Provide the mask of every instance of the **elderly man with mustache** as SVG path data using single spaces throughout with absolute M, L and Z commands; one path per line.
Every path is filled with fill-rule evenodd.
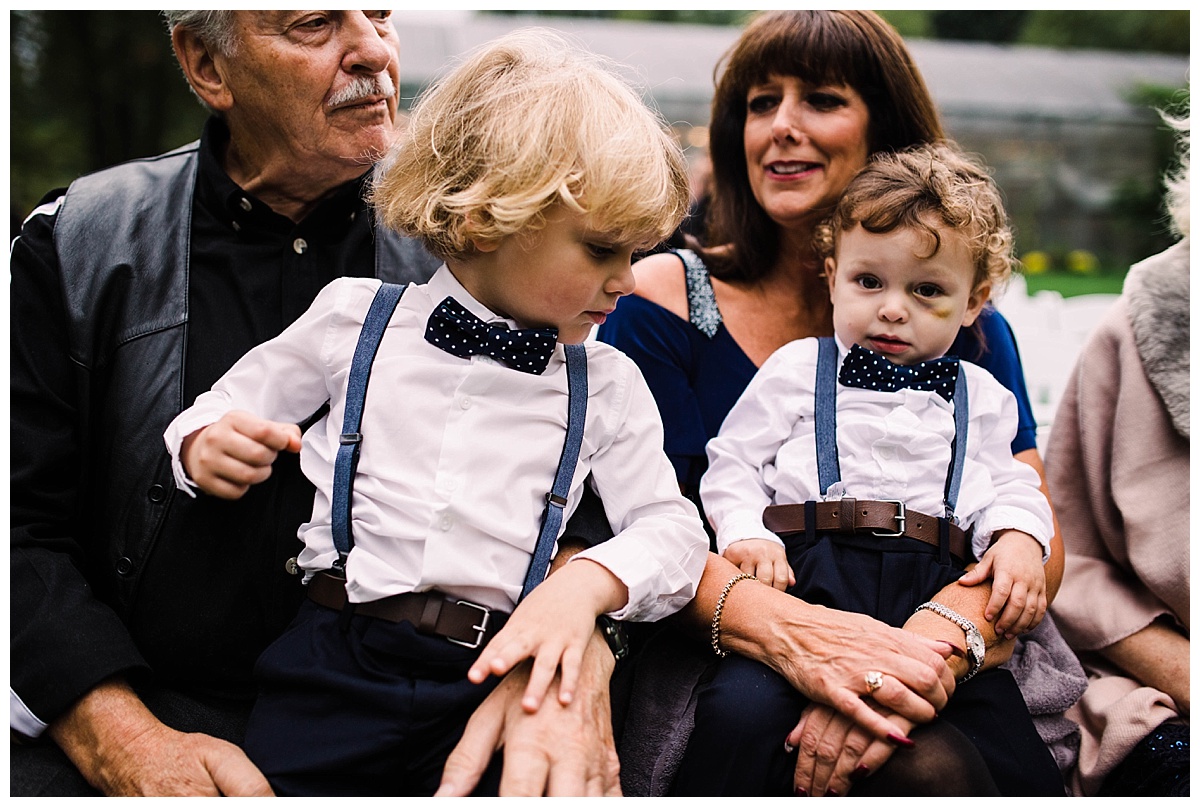
M 285 628 L 304 594 L 294 563 L 297 528 L 311 512 L 312 490 L 291 453 L 261 468 L 271 478 L 238 503 L 177 493 L 160 433 L 169 422 L 249 348 L 277 334 L 305 310 L 321 288 L 337 276 L 378 276 L 395 283 L 426 279 L 437 264 L 419 245 L 377 227 L 362 194 L 373 164 L 392 141 L 397 111 L 398 45 L 388 11 L 166 11 L 175 53 L 192 90 L 213 113 L 199 141 L 166 154 L 99 171 L 47 196 L 26 222 L 11 251 L 11 663 L 11 794 L 251 794 L 270 790 L 237 746 L 253 693 L 250 669 L 260 650 Z

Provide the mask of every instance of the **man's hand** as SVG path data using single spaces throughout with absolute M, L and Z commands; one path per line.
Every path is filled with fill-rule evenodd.
M 180 459 L 190 479 L 204 492 L 223 499 L 238 499 L 254 484 L 260 483 L 270 476 L 272 465 L 280 451 L 299 452 L 301 445 L 301 432 L 296 424 L 281 423 L 260 418 L 247 412 L 235 410 L 227 413 L 220 420 L 190 434 L 181 442 Z
M 471 793 L 497 750 L 504 748 L 504 763 L 499 790 L 499 796 L 620 796 L 619 766 L 612 731 L 609 683 L 615 660 L 603 637 L 596 630 L 585 651 L 576 694 L 569 705 L 563 705 L 558 697 L 547 697 L 535 714 L 529 714 L 521 705 L 532 664 L 524 662 L 507 675 L 473 714 L 459 743 L 446 761 L 438 796 L 462 796 Z M 557 676 L 551 690 L 557 690 Z
M 48 728 L 49 733 L 92 786 L 109 796 L 266 796 L 274 794 L 265 778 L 237 746 L 207 735 L 175 731 L 158 721 L 126 683 L 114 680 L 99 685 Z

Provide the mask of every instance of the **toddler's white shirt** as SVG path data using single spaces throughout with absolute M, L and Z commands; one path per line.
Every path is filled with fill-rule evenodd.
M 809 337 L 784 345 L 765 362 L 727 416 L 717 437 L 708 442 L 709 468 L 699 486 L 705 511 L 716 530 L 718 551 L 723 552 L 733 541 L 758 537 L 779 542 L 779 538 L 762 524 L 762 512 L 767 505 L 821 501 L 816 451 L 814 411 L 818 339 Z M 847 387 L 837 384 L 837 444 L 843 489 L 832 485 L 827 497 L 844 495 L 863 500 L 900 500 L 916 511 L 934 516 L 943 515 L 945 486 L 955 437 L 953 405 L 935 392 L 907 389 L 890 392 Z M 1014 528 L 1030 534 L 1043 545 L 1043 561 L 1049 558 L 1049 542 L 1053 532 L 1050 510 L 1033 467 L 1013 457 L 1010 446 L 1018 421 L 1015 397 L 983 368 L 963 360 L 969 403 L 967 454 L 956 511 L 960 527 L 975 530 L 972 542 L 976 558 L 984 553 L 995 530 Z M 848 349 L 838 340 L 838 369 Z

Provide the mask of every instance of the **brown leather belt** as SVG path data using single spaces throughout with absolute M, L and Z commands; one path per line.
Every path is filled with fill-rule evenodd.
M 854 533 L 867 533 L 882 537 L 910 537 L 936 547 L 940 544 L 938 518 L 911 510 L 898 501 L 858 500 L 851 498 L 844 498 L 839 500 L 816 503 L 815 530 L 819 532 Z M 768 505 L 763 512 L 763 523 L 770 530 L 781 536 L 806 532 L 805 504 Z M 969 536 L 957 525 L 949 524 L 949 552 L 965 564 L 972 558 Z
M 369 616 L 392 622 L 410 621 L 421 634 L 440 636 L 455 644 L 474 649 L 481 647 L 495 635 L 507 620 L 508 614 L 492 610 L 484 606 L 450 597 L 436 591 L 418 593 L 404 593 L 354 605 L 354 614 Z M 312 577 L 306 586 L 309 599 L 322 606 L 341 611 L 346 604 L 347 598 L 344 579 L 325 572 L 319 572 Z

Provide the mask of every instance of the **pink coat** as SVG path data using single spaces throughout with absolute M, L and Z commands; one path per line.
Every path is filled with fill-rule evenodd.
M 1083 698 L 1066 714 L 1083 729 L 1078 767 L 1069 783 L 1076 795 L 1093 795 L 1108 773 L 1157 725 L 1178 715 L 1171 697 L 1139 684 L 1094 652 L 1137 632 L 1164 614 L 1190 632 L 1189 529 L 1189 424 L 1187 386 L 1190 358 L 1188 350 L 1188 244 L 1186 240 L 1132 268 L 1123 294 L 1096 329 L 1080 357 L 1053 424 L 1045 462 L 1052 499 L 1067 552 L 1063 584 L 1052 607 L 1053 617 L 1090 676 Z

